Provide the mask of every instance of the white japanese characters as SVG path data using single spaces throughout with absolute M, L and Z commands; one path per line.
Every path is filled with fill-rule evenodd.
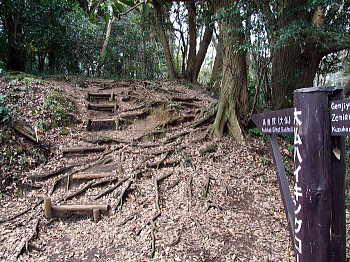
M 294 160 L 296 167 L 294 172 L 295 180 L 294 192 L 295 218 L 295 228 L 294 226 L 295 234 L 295 246 L 296 252 L 297 262 L 300 262 L 299 257 L 302 253 L 303 249 L 302 248 L 303 243 L 302 243 L 300 235 L 303 224 L 301 217 L 302 205 L 300 200 L 303 196 L 302 189 L 299 182 L 300 180 L 300 172 L 302 169 L 302 164 L 303 160 L 300 151 L 300 147 L 303 143 L 299 132 L 302 125 L 301 117 L 303 113 L 295 108 L 294 113 L 294 126 L 295 124 L 294 133 L 294 147 L 295 145 L 294 154 Z
M 294 128 L 293 127 L 292 122 L 293 118 L 289 115 L 283 115 L 281 116 L 271 117 L 267 117 L 262 119 L 262 131 L 265 133 L 292 133 Z

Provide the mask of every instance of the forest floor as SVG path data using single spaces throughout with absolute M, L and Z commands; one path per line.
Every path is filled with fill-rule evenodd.
M 189 87 L 179 82 L 161 81 L 118 81 L 67 77 L 34 82 L 24 88 L 17 88 L 16 99 L 10 99 L 14 117 L 33 126 L 48 125 L 49 114 L 46 97 L 54 90 L 65 93 L 74 102 L 76 109 L 70 112 L 71 122 L 68 127 L 41 128 L 36 131 L 35 138 L 39 141 L 36 145 L 21 137 L 14 139 L 24 152 L 42 152 L 44 160 L 19 171 L 13 183 L 6 182 L 0 196 L 0 261 L 233 261 L 295 261 L 275 172 L 268 147 L 262 138 L 249 136 L 245 145 L 240 145 L 229 137 L 217 138 L 211 136 L 210 127 L 213 120 L 213 106 L 215 102 L 204 89 Z M 44 216 L 43 197 L 50 197 L 52 205 L 95 205 L 108 206 L 108 211 L 94 218 L 92 209 L 86 216 L 72 212 L 63 215 L 53 212 L 53 218 Z M 14 86 L 22 86 L 22 81 L 10 84 L 2 78 L 0 82 L 1 91 L 11 98 Z M 14 172 L 14 168 L 5 169 L 3 164 L 1 171 L 3 181 Z M 284 148 L 283 153 L 285 158 L 291 160 L 291 153 Z M 101 105 L 105 105 L 104 112 L 97 111 Z M 12 217 L 22 211 L 28 211 L 17 217 Z M 16 166 L 16 160 L 6 164 Z

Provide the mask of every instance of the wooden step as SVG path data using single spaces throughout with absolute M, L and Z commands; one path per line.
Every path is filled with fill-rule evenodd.
M 71 178 L 73 180 L 90 180 L 102 178 L 112 177 L 116 177 L 116 173 L 114 172 L 103 172 L 101 173 L 83 173 L 73 174 Z
M 116 100 L 117 94 L 113 93 L 88 93 L 86 97 L 87 101 L 89 101 L 91 102 L 100 100 L 111 101 L 111 102 Z
M 112 130 L 112 131 L 116 130 L 119 125 L 119 119 L 89 119 L 87 125 L 87 131 L 99 131 Z
M 80 147 L 74 147 L 66 148 L 62 148 L 62 151 L 63 155 L 76 154 L 86 154 L 91 153 L 102 152 L 107 148 L 104 146 L 95 146 L 91 147 L 87 146 L 82 146 Z
M 95 104 L 89 103 L 87 106 L 87 108 L 88 110 L 103 111 L 115 113 L 117 111 L 118 107 L 119 106 L 115 103 L 109 104 Z

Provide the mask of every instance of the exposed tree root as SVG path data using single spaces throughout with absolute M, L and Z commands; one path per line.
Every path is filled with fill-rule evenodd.
M 95 197 L 94 200 L 96 200 L 106 195 L 111 193 L 112 192 L 126 181 L 130 178 L 128 177 L 126 178 L 125 178 L 120 181 L 114 186 L 106 190 L 105 190 Z
M 91 188 L 94 183 L 94 181 L 92 181 L 90 182 L 83 187 L 77 191 L 70 194 L 64 197 L 60 200 L 57 202 L 66 201 L 80 195 L 84 193 L 90 188 Z
M 124 219 L 121 223 L 117 225 L 118 227 L 123 226 L 128 222 L 134 219 L 136 215 L 134 214 L 131 215 Z
M 29 247 L 30 243 L 29 242 L 33 240 L 37 237 L 39 228 L 39 225 L 40 219 L 36 219 L 33 226 L 32 233 L 26 238 L 21 241 L 20 245 L 15 257 L 17 258 L 22 254 L 27 251 L 29 251 Z M 33 247 L 35 247 L 34 245 Z
M 208 175 L 206 177 L 205 184 L 203 189 L 203 193 L 202 194 L 203 198 L 207 198 L 208 192 L 209 192 L 210 182 L 211 177 Z
M 163 175 L 158 178 L 155 178 L 154 176 L 153 183 L 154 181 L 155 193 L 155 206 L 156 210 L 160 212 L 159 195 L 158 184 L 163 180 L 167 178 L 172 175 L 172 173 L 168 173 Z
M 130 187 L 132 183 L 132 180 L 129 180 L 127 184 L 121 192 L 118 198 L 116 207 L 115 208 L 116 211 L 118 209 L 121 210 L 123 205 L 123 200 L 125 196 L 127 191 Z
M 33 206 L 26 209 L 25 210 L 18 213 L 8 218 L 6 218 L 2 220 L 0 220 L 0 224 L 7 222 L 8 222 L 17 218 L 27 213 L 32 210 L 33 210 L 37 207 L 42 204 L 44 200 L 42 199 L 40 200 L 35 204 Z
M 157 219 L 161 214 L 161 212 L 158 212 L 149 220 L 137 231 L 135 233 L 137 236 L 140 235 L 140 234 L 144 228 L 148 225 L 149 225 Z
M 71 165 L 69 166 L 60 168 L 54 171 L 42 176 L 29 176 L 28 178 L 32 180 L 43 181 L 41 180 L 46 180 L 53 177 L 57 176 L 61 174 L 63 174 L 72 170 L 76 165 Z
M 184 131 L 182 132 L 181 132 L 175 135 L 169 137 L 165 140 L 163 144 L 168 144 L 172 142 L 178 138 L 190 134 L 190 131 Z
M 155 254 L 155 240 L 156 242 L 155 235 L 155 225 L 153 221 L 151 221 L 151 232 L 150 230 L 151 238 L 151 257 L 153 258 Z

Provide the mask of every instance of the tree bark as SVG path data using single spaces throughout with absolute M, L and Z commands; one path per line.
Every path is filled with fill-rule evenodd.
M 11 10 L 10 13 L 6 14 L 5 23 L 8 39 L 7 67 L 8 70 L 19 71 L 25 71 L 26 59 L 26 52 L 23 40 L 24 36 L 23 35 L 23 25 L 19 18 L 15 12 L 11 14 Z
M 221 137 L 224 133 L 225 127 L 227 127 L 230 135 L 231 135 L 239 142 L 244 143 L 244 138 L 238 119 L 236 106 L 242 90 L 246 88 L 247 84 L 246 55 L 246 51 L 242 50 L 237 50 L 237 46 L 241 44 L 245 39 L 244 33 L 240 32 L 237 30 L 243 26 L 240 17 L 231 17 L 231 24 L 224 23 L 222 26 L 223 41 L 223 80 L 221 86 L 221 94 L 218 109 L 213 127 L 214 135 Z
M 222 76 L 223 55 L 223 40 L 221 36 L 222 35 L 218 35 L 218 43 L 216 49 L 216 54 L 213 67 L 210 81 L 210 85 L 213 90 L 219 90 Z
M 193 77 L 193 72 L 196 59 L 196 55 L 197 51 L 196 52 L 197 42 L 197 37 L 196 16 L 196 7 L 194 2 L 188 2 L 186 4 L 188 12 L 188 29 L 189 47 L 189 51 L 187 59 L 186 78 L 187 79 L 191 81 L 192 81 Z
M 199 74 L 201 68 L 207 52 L 207 50 L 212 38 L 214 27 L 208 23 L 206 26 L 206 27 L 202 41 L 201 41 L 199 49 L 197 54 L 196 57 L 193 69 L 191 81 L 194 82 L 196 82 L 198 78 Z
M 177 74 L 174 63 L 173 57 L 170 46 L 169 42 L 169 38 L 163 25 L 164 24 L 163 13 L 161 5 L 155 0 L 151 3 L 153 3 L 155 14 L 155 23 L 158 33 L 159 39 L 163 48 L 166 60 L 168 73 L 168 77 L 171 79 L 175 79 L 177 78 Z
M 104 39 L 102 43 L 100 55 L 101 60 L 103 61 L 104 57 L 105 57 L 106 53 L 107 46 L 110 38 L 112 26 L 113 22 L 115 18 L 114 16 L 110 16 L 106 24 L 105 29 L 104 31 L 105 35 Z

